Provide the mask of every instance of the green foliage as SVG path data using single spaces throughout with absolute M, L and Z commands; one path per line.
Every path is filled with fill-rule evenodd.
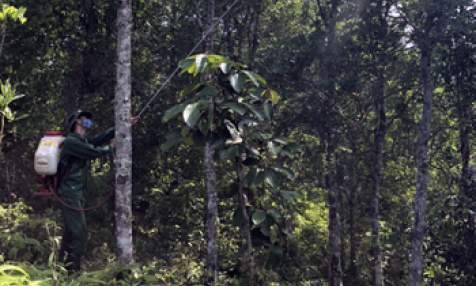
M 7 20 L 9 18 L 15 21 L 19 21 L 23 25 L 27 20 L 24 15 L 26 11 L 26 8 L 22 7 L 18 8 L 16 8 L 7 4 L 4 4 L 0 3 L 2 10 L 1 8 L 0 15 L 0 23 L 3 21 Z
M 10 121 L 18 120 L 26 118 L 28 115 L 24 114 L 20 116 L 16 116 L 16 112 L 10 109 L 9 105 L 13 102 L 24 97 L 24 94 L 17 94 L 15 86 L 11 85 L 10 81 L 6 80 L 5 82 L 0 81 L 0 116 L 4 117 Z

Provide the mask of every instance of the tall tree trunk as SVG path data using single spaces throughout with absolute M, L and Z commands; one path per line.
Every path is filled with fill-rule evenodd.
M 132 185 L 132 152 L 131 119 L 131 62 L 132 50 L 131 46 L 132 30 L 132 0 L 119 0 L 117 23 L 118 32 L 117 53 L 117 84 L 115 98 L 115 124 L 116 128 L 115 132 L 116 148 L 116 223 L 118 254 L 119 260 L 129 266 L 133 261 L 132 224 L 132 205 L 131 201 Z
M 376 158 L 374 174 L 374 189 L 372 206 L 373 210 L 373 228 L 372 233 L 373 239 L 374 277 L 374 286 L 384 286 L 382 263 L 381 244 L 379 237 L 380 228 L 379 213 L 379 199 L 382 179 L 383 159 L 383 151 L 386 132 L 386 119 L 385 86 L 385 80 L 383 70 L 378 73 L 375 102 L 375 110 L 377 114 L 376 132 L 374 140 L 375 146 L 375 156 Z
M 206 173 L 207 205 L 207 223 L 208 227 L 207 244 L 207 285 L 211 286 L 215 286 L 217 282 L 218 256 L 217 241 L 217 219 L 218 213 L 216 187 L 216 177 L 215 164 L 213 159 L 214 155 L 214 151 L 208 142 L 205 144 L 205 151 L 204 158 Z M 212 28 L 213 24 L 215 7 L 215 0 L 207 0 L 207 27 L 203 30 L 207 31 Z M 210 33 L 205 42 L 205 52 L 209 54 L 213 53 L 213 32 Z M 207 75 L 205 80 L 210 80 L 211 76 Z
M 7 23 L 7 18 L 5 18 L 0 26 L 0 57 L 1 57 L 4 45 L 6 35 Z M 1 0 L 0 2 L 0 6 L 2 4 Z
M 218 255 L 217 242 L 217 205 L 216 182 L 216 177 L 215 164 L 213 160 L 214 152 L 209 143 L 207 142 L 205 146 L 205 160 L 206 178 L 207 200 L 208 204 L 207 212 L 208 210 L 207 219 L 208 230 L 207 241 L 207 285 L 211 286 L 215 286 L 217 282 Z
M 472 122 L 471 117 L 472 117 L 470 105 L 466 103 L 462 94 L 463 87 L 463 83 L 464 79 L 461 77 L 457 77 L 456 81 L 456 90 L 458 101 L 458 105 L 460 121 L 464 124 L 460 124 L 460 152 L 462 165 L 460 188 L 463 195 L 472 198 L 469 196 L 468 190 L 471 183 L 471 173 L 469 168 L 470 156 L 470 150 L 471 146 L 470 141 L 470 136 L 472 128 Z
M 418 286 L 422 284 L 423 264 L 423 246 L 425 230 L 426 204 L 428 181 L 428 144 L 430 136 L 432 115 L 433 95 L 433 88 L 430 77 L 431 56 L 432 52 L 430 46 L 429 48 L 426 42 L 419 46 L 421 50 L 421 68 L 423 88 L 423 116 L 420 123 L 419 146 L 419 157 L 415 201 L 415 219 L 412 234 L 412 250 L 410 266 L 409 281 L 408 286 Z
M 350 244 L 350 263 L 347 274 L 348 280 L 346 280 L 356 286 L 360 285 L 358 280 L 357 267 L 357 253 L 356 230 L 356 220 L 357 192 L 358 185 L 357 174 L 356 174 L 358 166 L 357 155 L 357 147 L 352 141 L 352 156 L 354 162 L 350 170 L 350 179 L 351 181 L 350 186 L 349 209 L 349 222 Z
M 329 286 L 343 286 L 342 280 L 343 276 L 341 250 L 341 240 L 340 197 L 340 189 L 336 181 L 336 173 L 337 169 L 336 154 L 338 140 L 334 120 L 329 120 L 330 124 L 327 128 L 327 144 L 326 159 L 328 168 L 328 172 L 326 176 L 326 182 L 328 190 L 329 202 Z M 337 116 L 338 112 L 336 112 L 337 100 L 336 87 L 337 83 L 336 68 L 334 59 L 336 36 L 336 28 L 338 7 L 340 0 L 333 0 L 329 3 L 331 6 L 327 21 L 327 44 L 325 54 L 325 63 L 327 74 L 327 79 L 330 83 L 326 101 L 331 108 L 330 112 L 330 116 Z M 321 13 L 324 13 L 321 7 Z
M 336 166 L 336 158 L 335 154 L 336 146 L 335 134 L 329 134 L 329 141 L 327 149 L 326 159 L 328 168 L 328 173 L 326 177 L 326 182 L 329 193 L 329 250 L 330 254 L 329 263 L 329 286 L 342 286 L 342 275 L 341 248 L 341 233 L 340 210 L 340 191 L 335 180 Z
M 243 223 L 242 227 L 243 237 L 245 238 L 248 250 L 248 275 L 249 279 L 247 285 L 254 286 L 254 268 L 253 249 L 252 245 L 250 219 L 247 209 L 247 203 L 246 198 L 244 194 L 244 185 L 245 171 L 245 167 L 241 158 L 238 158 L 238 160 L 236 163 L 236 167 L 238 176 L 239 198 L 239 202 L 243 217 Z

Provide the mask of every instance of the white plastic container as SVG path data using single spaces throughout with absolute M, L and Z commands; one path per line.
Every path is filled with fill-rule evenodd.
M 34 167 L 36 172 L 40 175 L 51 176 L 56 175 L 57 171 L 57 167 L 60 160 L 60 156 L 62 148 L 62 144 L 66 137 L 63 137 L 61 132 L 51 131 L 47 131 L 44 136 L 41 140 L 39 144 L 38 148 L 35 154 L 34 163 Z

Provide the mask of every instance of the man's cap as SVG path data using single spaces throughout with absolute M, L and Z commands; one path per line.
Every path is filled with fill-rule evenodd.
M 92 119 L 92 113 L 87 111 L 78 110 L 74 112 L 73 112 L 68 116 L 67 123 L 67 129 L 70 133 L 74 132 L 74 127 L 77 119 L 83 116 L 85 116 L 89 119 Z

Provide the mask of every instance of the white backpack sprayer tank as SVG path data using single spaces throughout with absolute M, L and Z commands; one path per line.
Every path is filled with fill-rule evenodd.
M 50 196 L 54 194 L 48 189 L 49 185 L 53 184 L 53 190 L 56 191 L 57 185 L 57 176 L 58 166 L 62 149 L 62 144 L 65 139 L 61 132 L 53 131 L 47 131 L 40 142 L 34 158 L 34 166 L 35 170 L 38 174 L 37 182 L 43 186 L 40 192 L 33 195 L 38 196 Z

